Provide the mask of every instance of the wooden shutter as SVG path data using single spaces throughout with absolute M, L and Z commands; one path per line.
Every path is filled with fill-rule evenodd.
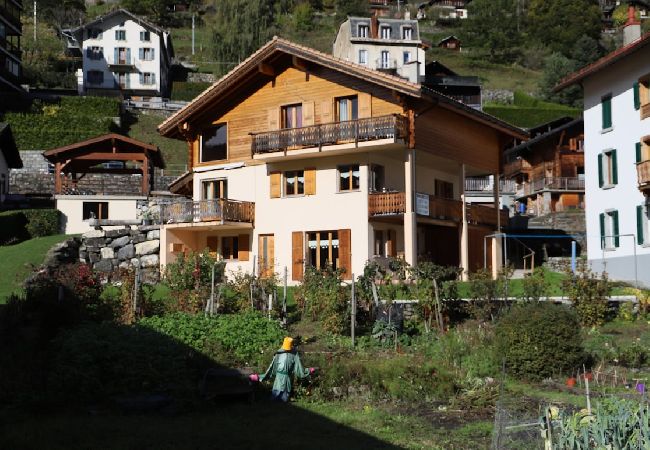
M 249 234 L 240 234 L 238 237 L 238 261 L 249 261 L 250 245 Z
M 601 153 L 602 154 L 598 154 L 598 171 L 599 187 L 602 188 L 604 184 L 603 169 L 603 154 Z
M 612 149 L 611 154 L 612 174 L 612 178 L 611 182 L 615 185 L 618 184 L 618 180 L 617 159 L 617 151 Z
M 601 107 L 602 111 L 602 128 L 605 129 L 611 128 L 612 124 L 612 120 L 611 95 L 602 99 Z
M 308 102 L 302 102 L 302 122 L 303 126 L 311 126 L 315 124 L 315 106 L 313 100 Z
M 339 261 L 338 268 L 342 269 L 344 270 L 343 279 L 348 280 L 352 279 L 351 264 L 351 229 L 338 229 L 339 251 Z
M 304 177 L 305 181 L 304 194 L 307 195 L 316 195 L 316 168 L 304 168 Z
M 643 205 L 639 205 L 636 207 L 637 217 L 637 242 L 640 246 L 644 244 L 644 207 Z
M 281 171 L 275 171 L 270 173 L 270 198 L 277 198 L 281 197 Z
M 397 255 L 396 249 L 397 245 L 396 238 L 396 231 L 391 229 L 392 230 L 388 230 L 388 237 L 387 241 L 388 247 L 387 255 L 390 257 L 396 257 Z
M 601 249 L 606 247 L 605 246 L 605 215 L 606 214 L 602 213 L 599 215 L 600 223 L 600 229 L 601 245 Z
M 612 215 L 613 227 L 614 243 L 614 245 L 617 249 L 620 245 L 619 228 L 619 218 L 618 211 L 613 211 L 611 215 Z
M 270 108 L 267 112 L 267 120 L 268 130 L 275 130 L 279 129 L 279 110 L 276 108 Z
M 368 118 L 372 117 L 372 109 L 371 111 L 372 98 L 371 94 L 365 93 L 358 93 L 358 118 Z
M 635 110 L 639 110 L 640 108 L 640 92 L 639 83 L 638 81 L 633 84 L 634 100 L 634 106 Z
M 299 231 L 297 232 L 292 232 L 292 280 L 297 281 L 302 281 L 303 279 L 304 248 L 304 233 Z
M 323 101 L 321 104 L 321 123 L 329 123 L 333 122 L 332 107 L 332 102 L 330 101 Z
M 635 156 L 636 163 L 640 163 L 642 160 L 641 149 L 642 151 L 642 144 L 643 143 L 639 142 L 635 144 L 636 150 L 636 158 Z

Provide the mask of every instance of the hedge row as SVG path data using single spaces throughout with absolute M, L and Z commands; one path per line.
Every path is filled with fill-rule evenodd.
M 0 213 L 0 240 L 0 245 L 12 244 L 24 240 L 32 238 L 52 235 L 60 233 L 60 212 L 55 209 L 34 209 L 30 210 L 19 210 Z
M 534 127 L 566 116 L 577 117 L 580 112 L 578 109 L 570 108 L 552 108 L 520 107 L 509 105 L 485 105 L 483 111 L 504 121 L 519 127 L 528 128 Z

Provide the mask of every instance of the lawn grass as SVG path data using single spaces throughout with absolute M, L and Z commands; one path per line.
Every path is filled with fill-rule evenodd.
M 45 255 L 50 248 L 55 244 L 63 241 L 69 237 L 65 235 L 56 235 L 31 239 L 14 245 L 4 246 L 0 246 L 0 303 L 6 302 L 6 298 L 13 293 L 20 292 L 23 281 L 31 272 L 33 267 L 43 262 Z

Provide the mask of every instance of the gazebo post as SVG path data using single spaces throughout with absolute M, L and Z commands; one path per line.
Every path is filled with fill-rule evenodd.
M 142 161 L 142 194 L 148 196 L 149 192 L 149 172 L 148 168 L 149 164 L 149 160 L 147 156 L 145 156 Z
M 56 161 L 55 166 L 55 192 L 56 194 L 60 194 L 62 190 L 61 168 L 61 163 Z

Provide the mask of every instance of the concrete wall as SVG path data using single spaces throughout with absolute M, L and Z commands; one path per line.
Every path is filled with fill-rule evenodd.
M 78 234 L 90 231 L 92 227 L 88 225 L 88 220 L 83 220 L 83 202 L 108 202 L 108 215 L 107 219 L 114 220 L 138 220 L 138 201 L 146 201 L 146 197 L 140 196 L 98 196 L 90 195 L 86 196 L 76 195 L 55 195 L 56 207 L 62 213 L 62 232 L 66 234 Z

